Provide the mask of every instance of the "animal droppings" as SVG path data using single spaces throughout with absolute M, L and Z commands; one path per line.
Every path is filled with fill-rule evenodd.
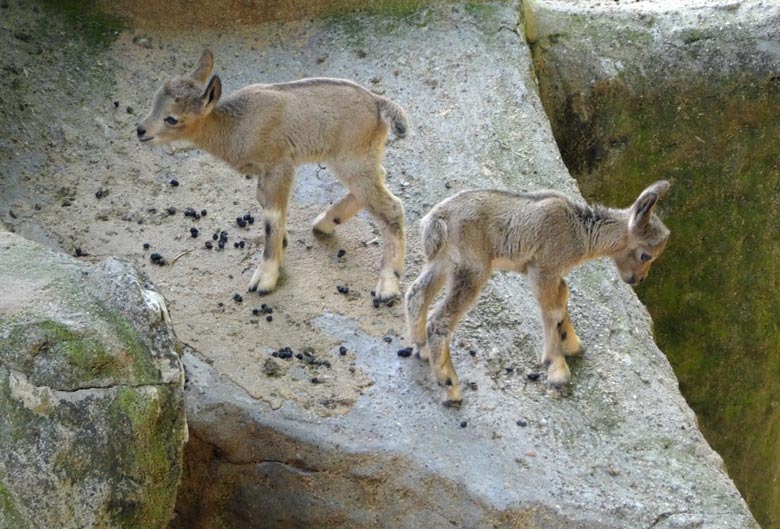
M 194 227 L 190 228 L 190 233 L 192 238 L 197 238 L 199 233 L 198 229 Z
M 212 238 L 215 242 L 216 241 L 219 239 L 219 234 L 218 232 L 214 232 L 216 233 L 212 234 Z
M 536 381 L 539 379 L 540 375 L 538 372 L 530 372 L 527 374 L 527 378 L 532 381 Z
M 170 186 L 175 187 L 179 186 L 179 184 L 178 180 L 174 179 L 171 179 L 169 182 Z
M 184 216 L 186 217 L 190 217 L 196 220 L 200 219 L 201 215 L 195 210 L 192 208 L 186 208 L 184 212 Z
M 273 316 L 269 315 L 266 317 L 266 321 L 268 322 L 272 322 L 273 320 Z
M 392 341 L 392 337 L 390 336 L 385 336 L 383 339 L 383 341 L 387 343 L 391 343 Z
M 519 418 L 516 422 L 517 425 L 521 427 L 526 427 L 528 426 L 528 422 L 527 420 L 523 418 Z
M 241 301 L 242 303 L 243 299 L 241 295 L 237 293 L 236 292 L 233 296 L 233 300 L 240 303 Z
M 349 293 L 349 289 L 347 286 L 343 285 L 337 285 L 337 291 L 342 294 L 346 294 L 345 295 Z
M 202 209 L 200 213 L 201 216 L 203 217 L 207 216 L 207 211 L 206 209 Z
M 406 358 L 412 355 L 413 349 L 412 347 L 406 347 L 408 348 L 404 348 L 397 351 L 397 354 L 399 357 Z
M 345 356 L 347 353 L 347 348 L 344 346 L 340 346 L 339 349 L 339 353 L 341 356 Z
M 109 194 L 109 189 L 99 188 L 95 195 L 97 199 L 101 199 Z
M 76 247 L 74 253 L 75 256 L 78 257 L 87 256 L 89 255 L 80 248 L 81 247 Z
M 469 354 L 473 357 L 476 356 L 477 352 L 478 351 L 471 349 L 473 350 L 469 350 Z
M 346 253 L 347 252 L 343 249 L 339 249 L 337 255 L 338 258 L 343 258 Z
M 167 263 L 166 262 L 162 255 L 158 253 L 152 253 L 150 256 L 150 261 L 154 264 L 161 266 L 165 265 Z
M 461 421 L 460 423 L 460 427 L 462 428 L 466 428 L 468 424 L 467 421 Z
M 147 242 L 148 243 L 143 243 L 143 247 L 146 251 L 147 250 L 150 248 L 150 244 Z
M 210 250 L 213 249 L 213 243 L 210 241 L 206 241 L 205 244 L 205 248 Z
M 166 207 L 166 211 L 170 217 L 176 214 L 177 210 L 175 207 L 168 207 L 167 209 Z

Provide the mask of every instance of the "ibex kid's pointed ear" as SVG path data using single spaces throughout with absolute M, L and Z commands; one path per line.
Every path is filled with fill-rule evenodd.
M 218 102 L 221 95 L 221 81 L 219 77 L 215 75 L 211 79 L 205 89 L 201 97 L 203 108 L 203 115 L 208 114 Z
M 212 52 L 206 48 L 203 52 L 195 69 L 191 75 L 192 79 L 202 84 L 205 83 L 211 74 L 214 61 Z
M 633 231 L 642 230 L 646 227 L 652 217 L 653 211 L 658 200 L 666 194 L 670 187 L 670 182 L 662 180 L 654 183 L 647 187 L 640 195 L 631 208 L 631 215 L 629 223 L 629 229 Z

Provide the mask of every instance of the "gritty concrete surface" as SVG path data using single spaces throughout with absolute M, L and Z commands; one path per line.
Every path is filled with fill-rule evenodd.
M 406 108 L 413 131 L 406 140 L 389 142 L 386 159 L 389 186 L 405 203 L 408 231 L 407 287 L 421 267 L 417 222 L 432 204 L 462 189 L 490 186 L 517 190 L 545 187 L 576 194 L 577 188 L 562 163 L 537 96 L 530 57 L 517 27 L 517 4 L 493 3 L 434 6 L 403 16 L 359 16 L 218 30 L 124 32 L 104 51 L 68 70 L 68 47 L 50 49 L 13 37 L 14 28 L 37 15 L 13 4 L 2 24 L 14 54 L 18 98 L 48 119 L 21 120 L 13 108 L 3 113 L 3 129 L 16 139 L 2 144 L 3 220 L 19 232 L 92 260 L 108 254 L 125 256 L 144 269 L 167 298 L 177 334 L 193 351 L 185 357 L 191 442 L 178 509 L 180 522 L 189 527 L 432 527 L 444 524 L 466 527 L 756 527 L 746 507 L 697 428 L 666 359 L 653 343 L 649 316 L 609 262 L 593 262 L 570 275 L 572 320 L 589 351 L 572 365 L 573 383 L 562 393 L 530 380 L 542 339 L 536 308 L 522 276 L 497 273 L 457 331 L 452 350 L 466 399 L 461 410 L 444 408 L 427 366 L 395 355 L 405 344 L 401 305 L 374 310 L 370 297 L 380 250 L 374 223 L 364 214 L 340 227 L 331 239 L 316 240 L 308 227 L 315 216 L 344 193 L 326 169 L 315 166 L 300 170 L 288 220 L 290 244 L 279 290 L 261 299 L 244 291 L 262 251 L 262 234 L 257 224 L 240 230 L 233 219 L 248 212 L 260 217 L 252 182 L 205 154 L 182 147 L 150 149 L 135 142 L 133 126 L 162 78 L 189 70 L 205 46 L 211 47 L 226 92 L 253 81 L 273 82 L 313 76 L 347 77 L 391 98 Z M 204 240 L 221 228 L 231 233 L 225 251 L 204 250 Z M 272 323 L 251 314 L 262 302 L 274 309 Z M 53 74 L 61 91 L 28 81 Z M 150 252 L 161 252 L 170 264 L 159 268 L 148 261 Z M 182 216 L 185 207 L 209 210 L 197 221 Z M 277 359 L 270 354 L 286 347 L 303 358 Z M 60 95 L 57 102 L 40 97 L 49 91 Z M 350 294 L 338 294 L 336 285 L 348 285 Z M 192 226 L 200 228 L 199 239 L 189 237 Z

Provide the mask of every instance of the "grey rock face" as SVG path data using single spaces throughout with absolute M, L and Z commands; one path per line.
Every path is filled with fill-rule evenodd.
M 566 392 L 553 391 L 525 376 L 538 368 L 534 359 L 542 344 L 536 306 L 521 275 L 496 274 L 458 330 L 452 352 L 465 392 L 461 410 L 444 408 L 427 366 L 395 353 L 404 344 L 393 331 L 389 344 L 365 322 L 369 318 L 400 330 L 402 323 L 377 312 L 358 318 L 329 312 L 306 321 L 326 346 L 317 355 L 339 363 L 339 344 L 355 355 L 354 368 L 373 380 L 342 415 L 328 415 L 305 408 L 292 399 L 273 406 L 254 398 L 212 359 L 217 350 L 185 355 L 189 379 L 187 405 L 192 439 L 186 450 L 187 464 L 174 527 L 351 528 L 372 527 L 673 528 L 756 528 L 755 522 L 724 470 L 722 461 L 701 436 L 665 356 L 653 343 L 650 318 L 629 287 L 621 283 L 612 263 L 593 262 L 570 274 L 572 320 L 588 349 L 584 359 L 572 362 L 573 382 Z M 316 53 L 327 54 L 334 70 L 393 80 L 392 69 L 400 64 L 406 82 L 385 92 L 401 94 L 415 126 L 410 141 L 394 143 L 388 151 L 388 172 L 404 167 L 403 183 L 392 177 L 389 184 L 404 197 L 409 227 L 410 277 L 420 270 L 420 251 L 416 220 L 434 203 L 460 188 L 497 187 L 517 190 L 549 187 L 576 194 L 576 186 L 560 159 L 536 92 L 530 57 L 516 29 L 516 9 L 504 4 L 428 8 L 416 18 L 388 21 L 359 17 L 331 26 Z M 293 52 L 292 38 L 264 51 L 263 64 L 304 71 L 311 54 Z M 381 53 L 381 62 L 358 62 L 344 50 L 353 40 Z M 322 195 L 319 187 L 302 179 L 297 193 L 308 198 Z M 293 291 L 275 298 L 282 307 Z M 259 369 L 258 385 L 271 376 Z M 300 385 L 298 399 L 304 401 L 308 391 Z M 295 358 L 282 365 L 299 370 Z M 287 378 L 274 370 L 274 384 Z M 243 358 L 239 344 L 234 357 Z
M 0 232 L 0 451 L 0 527 L 10 529 L 103 527 L 108 528 L 165 528 L 169 520 L 181 471 L 183 445 L 186 435 L 183 398 L 183 372 L 176 349 L 177 343 L 163 299 L 129 263 L 110 258 L 93 267 L 9 233 Z

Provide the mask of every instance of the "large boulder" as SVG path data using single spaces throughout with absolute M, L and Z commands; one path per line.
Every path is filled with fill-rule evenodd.
M 0 455 L 0 527 L 11 529 L 81 528 L 86 527 L 163 529 L 171 516 L 182 467 L 182 452 L 186 434 L 183 397 L 183 370 L 176 350 L 177 344 L 163 298 L 130 264 L 110 257 L 93 267 L 7 232 L 0 232 Z

